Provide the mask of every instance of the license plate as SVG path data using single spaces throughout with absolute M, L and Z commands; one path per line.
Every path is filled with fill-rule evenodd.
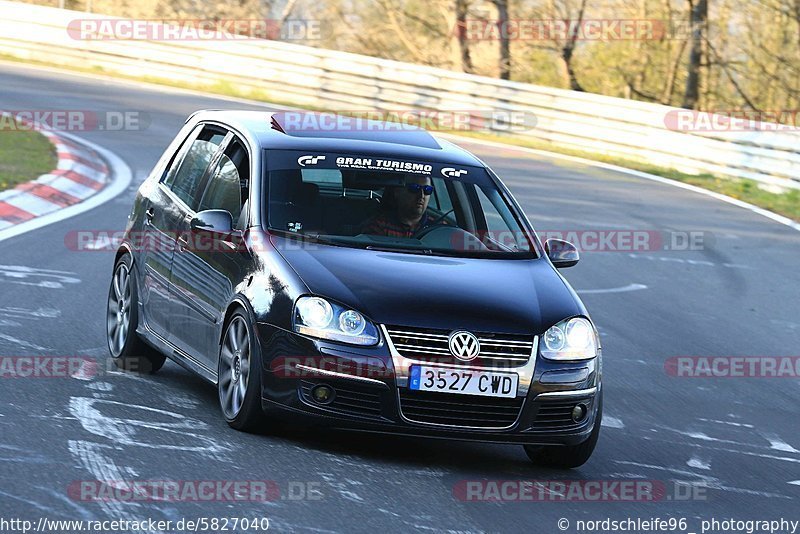
M 414 390 L 508 398 L 516 397 L 519 378 L 518 374 L 488 371 L 466 370 L 414 365 L 410 367 L 409 389 Z

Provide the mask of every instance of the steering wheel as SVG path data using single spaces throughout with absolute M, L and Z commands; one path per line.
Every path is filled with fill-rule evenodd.
M 439 225 L 425 227 L 416 233 L 414 236 L 425 244 L 434 248 L 456 251 L 462 250 L 467 251 L 488 251 L 488 247 L 475 236 L 459 227 L 445 224 L 437 224 Z
M 426 226 L 416 231 L 411 237 L 415 239 L 421 240 L 432 232 L 440 228 L 452 228 L 452 226 L 442 223 L 438 223 L 438 224 Z
M 412 236 L 412 238 L 417 239 L 421 239 L 427 235 L 432 231 L 437 228 L 450 225 L 441 223 L 447 216 L 455 211 L 455 207 L 447 212 L 438 217 L 428 225 L 416 231 Z

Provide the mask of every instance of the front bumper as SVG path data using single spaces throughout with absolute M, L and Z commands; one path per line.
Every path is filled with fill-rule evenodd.
M 544 445 L 574 445 L 587 440 L 594 426 L 601 387 L 600 356 L 590 361 L 571 363 L 553 362 L 539 358 L 536 343 L 529 364 L 513 368 L 491 369 L 504 372 L 516 372 L 520 376 L 517 398 L 511 399 L 413 391 L 408 389 L 408 366 L 414 362 L 400 355 L 382 328 L 382 341 L 375 347 L 353 347 L 312 339 L 265 324 L 257 324 L 262 354 L 262 407 L 271 415 L 341 429 L 459 440 Z M 315 403 L 310 392 L 317 385 L 327 385 L 335 390 L 335 396 L 330 404 Z M 569 415 L 576 405 L 582 405 L 588 414 L 577 423 Z M 438 364 L 459 369 L 491 370 L 466 364 Z

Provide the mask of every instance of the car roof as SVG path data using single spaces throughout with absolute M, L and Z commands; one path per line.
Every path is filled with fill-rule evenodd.
M 282 150 L 294 150 L 343 153 L 357 155 L 388 155 L 426 161 L 479 166 L 483 167 L 483 163 L 467 151 L 443 139 L 435 137 L 423 129 L 391 122 L 360 120 L 355 127 L 347 126 L 355 124 L 355 119 L 326 112 L 324 118 L 320 113 L 299 110 L 274 112 L 239 110 L 203 110 L 194 113 L 186 121 L 209 122 L 218 122 L 248 136 L 262 148 Z M 330 126 L 331 120 L 337 120 L 343 127 Z

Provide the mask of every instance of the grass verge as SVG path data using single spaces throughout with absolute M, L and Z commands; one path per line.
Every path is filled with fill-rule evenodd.
M 0 191 L 12 188 L 19 184 L 32 180 L 54 169 L 57 164 L 56 150 L 46 137 L 37 132 L 20 125 L 9 116 L 0 116 Z
M 602 162 L 656 175 L 669 179 L 694 185 L 744 201 L 800 222 L 800 190 L 795 190 L 785 193 L 775 193 L 761 189 L 756 181 L 723 177 L 708 174 L 692 175 L 630 159 L 609 156 L 567 148 L 549 143 L 523 138 L 479 132 L 465 132 L 459 131 L 453 133 L 463 136 L 500 142 L 511 145 L 533 148 Z M 199 84 L 184 84 L 169 80 L 153 77 L 144 78 L 109 72 L 101 68 L 86 68 L 66 66 L 47 62 L 23 60 L 0 53 L 0 58 L 21 63 L 57 67 L 79 72 L 85 72 L 179 88 L 202 91 L 232 97 L 245 98 L 272 104 L 290 106 L 299 106 L 296 102 L 282 101 L 270 98 L 268 93 L 260 92 L 243 91 L 228 83 L 220 83 L 211 85 Z M 311 108 L 305 107 L 309 109 L 323 110 L 323 108 Z

